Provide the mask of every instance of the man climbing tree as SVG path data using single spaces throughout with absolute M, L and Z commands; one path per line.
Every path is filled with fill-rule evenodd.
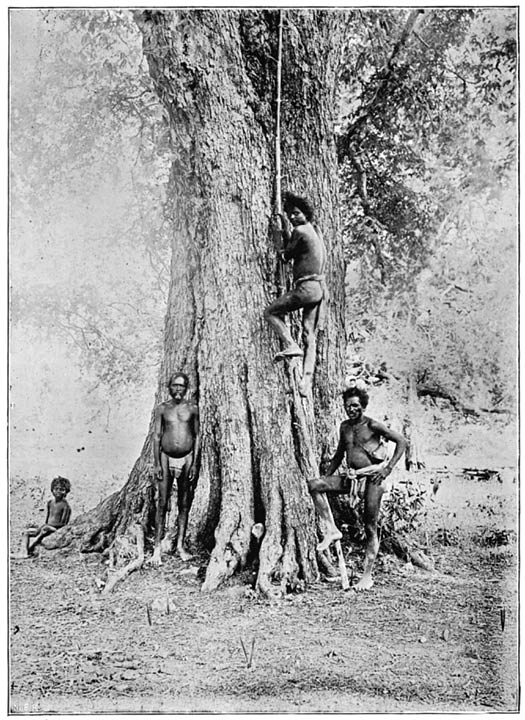
M 269 305 L 265 311 L 264 316 L 284 344 L 284 348 L 276 354 L 274 360 L 279 360 L 304 355 L 303 376 L 299 388 L 301 395 L 306 395 L 311 389 L 315 362 L 316 348 L 315 336 L 323 301 L 326 295 L 326 286 L 324 274 L 326 251 L 323 240 L 312 224 L 313 210 L 308 200 L 287 192 L 283 205 L 285 213 L 280 216 L 282 226 L 281 231 L 285 244 L 281 256 L 285 262 L 293 260 L 293 274 L 294 288 Z M 302 337 L 304 345 L 304 352 L 293 339 L 289 329 L 283 319 L 283 315 L 303 308 L 302 325 Z M 288 231 L 286 215 L 293 227 L 293 233 Z

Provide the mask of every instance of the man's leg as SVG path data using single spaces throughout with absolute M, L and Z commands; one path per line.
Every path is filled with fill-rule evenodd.
M 168 456 L 163 452 L 161 452 L 161 457 L 162 479 L 157 481 L 157 505 L 155 525 L 155 532 L 154 551 L 151 562 L 156 565 L 161 565 L 161 543 L 164 532 L 165 518 L 172 487 L 172 479 L 168 462 Z
M 342 535 L 335 525 L 326 492 L 345 492 L 344 483 L 344 476 L 334 475 L 336 476 L 324 476 L 320 478 L 315 478 L 308 481 L 309 489 L 317 512 L 324 528 L 323 533 L 323 540 L 318 544 L 317 549 L 320 553 L 326 550 L 334 542 L 341 539 Z
M 373 483 L 372 480 L 367 478 L 366 483 L 364 502 L 364 520 L 366 539 L 366 543 L 364 567 L 363 575 L 357 584 L 352 588 L 358 591 L 367 590 L 373 586 L 372 569 L 379 550 L 378 527 L 378 520 L 381 502 L 384 491 L 384 487 L 380 484 Z
M 35 547 L 47 536 L 55 532 L 56 532 L 56 528 L 48 525 L 45 525 L 40 528 L 33 541 L 29 543 L 29 537 L 27 544 L 27 551 L 30 556 L 33 552 Z
M 316 355 L 316 338 L 315 327 L 319 304 L 304 307 L 303 312 L 302 326 L 303 325 L 302 335 L 304 350 L 303 373 L 303 377 L 299 387 L 299 391 L 301 395 L 305 396 L 311 391 Z
M 168 464 L 170 479 L 170 485 L 171 489 L 168 495 L 166 509 L 166 513 L 164 523 L 164 531 L 161 543 L 161 554 L 172 554 L 174 550 L 177 533 L 177 512 L 172 512 L 173 496 L 173 486 L 175 481 L 181 473 L 182 469 L 173 463 L 173 459 L 169 457 Z
M 30 538 L 37 536 L 39 532 L 39 528 L 32 527 L 25 530 L 22 534 L 22 540 L 21 547 L 19 552 L 13 555 L 13 559 L 28 559 L 30 556 L 29 548 Z
M 185 561 L 191 560 L 192 556 L 187 550 L 185 546 L 185 540 L 189 513 L 194 493 L 193 483 L 188 480 L 189 470 L 193 460 L 191 452 L 187 457 L 179 477 L 177 479 L 177 491 L 178 514 L 177 523 L 178 527 L 177 536 L 176 551 L 180 558 Z
M 264 312 L 264 318 L 268 322 L 282 342 L 284 347 L 281 352 L 277 353 L 274 359 L 277 360 L 287 357 L 302 356 L 303 352 L 299 346 L 294 342 L 289 329 L 282 318 L 286 314 L 302 307 L 298 302 L 295 291 L 293 291 L 285 294 L 269 305 Z

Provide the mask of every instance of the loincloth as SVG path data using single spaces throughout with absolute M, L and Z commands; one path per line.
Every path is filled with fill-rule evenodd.
M 323 329 L 325 324 L 326 306 L 329 296 L 328 288 L 326 282 L 325 274 L 312 274 L 297 279 L 294 283 L 294 287 L 297 288 L 303 283 L 311 281 L 319 282 L 322 292 L 322 296 L 320 300 L 317 304 L 318 306 L 314 329 Z
M 367 478 L 373 475 L 388 465 L 388 460 L 385 460 L 380 463 L 371 465 L 355 470 L 350 471 L 343 479 L 342 486 L 345 494 L 348 494 L 350 501 L 353 505 L 357 504 L 364 496 Z M 380 485 L 385 490 L 389 489 L 390 483 L 385 478 Z
M 168 456 L 168 465 L 169 469 L 174 471 L 178 470 L 182 470 L 185 465 L 192 454 L 193 450 L 185 456 L 179 458 L 175 458 Z

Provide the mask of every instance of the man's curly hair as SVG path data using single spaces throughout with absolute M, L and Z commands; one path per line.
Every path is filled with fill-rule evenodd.
M 183 372 L 176 372 L 171 375 L 168 381 L 167 386 L 169 387 L 173 381 L 177 378 L 181 378 L 185 381 L 186 387 L 189 387 L 189 378 L 187 374 Z
M 314 209 L 310 202 L 306 198 L 298 196 L 290 192 L 285 192 L 283 195 L 283 206 L 284 212 L 288 214 L 294 207 L 298 208 L 305 216 L 308 222 L 312 221 L 314 214 Z
M 342 394 L 344 403 L 351 397 L 356 397 L 358 398 L 363 409 L 367 407 L 369 400 L 369 396 L 366 390 L 356 387 L 345 389 L 345 391 Z
M 69 479 L 60 476 L 56 476 L 52 481 L 51 486 L 51 491 L 57 488 L 62 488 L 66 493 L 66 494 L 70 492 L 71 488 L 71 484 Z

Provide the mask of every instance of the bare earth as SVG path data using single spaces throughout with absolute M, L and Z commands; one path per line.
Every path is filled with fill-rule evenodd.
M 160 570 L 147 567 L 126 579 L 109 598 L 101 598 L 94 579 L 103 577 L 104 565 L 101 556 L 42 549 L 36 559 L 11 562 L 10 605 L 10 709 L 12 713 L 141 712 L 346 712 L 517 711 L 517 629 L 516 548 L 514 532 L 506 544 L 488 546 L 478 542 L 482 526 L 457 531 L 465 545 L 432 543 L 436 572 L 429 573 L 385 555 L 379 559 L 374 590 L 360 596 L 343 592 L 338 585 L 320 582 L 303 594 L 290 595 L 276 604 L 256 597 L 245 578 L 228 588 L 208 595 L 199 591 L 198 566 L 171 559 Z M 353 552 L 349 564 L 360 564 L 360 552 Z

